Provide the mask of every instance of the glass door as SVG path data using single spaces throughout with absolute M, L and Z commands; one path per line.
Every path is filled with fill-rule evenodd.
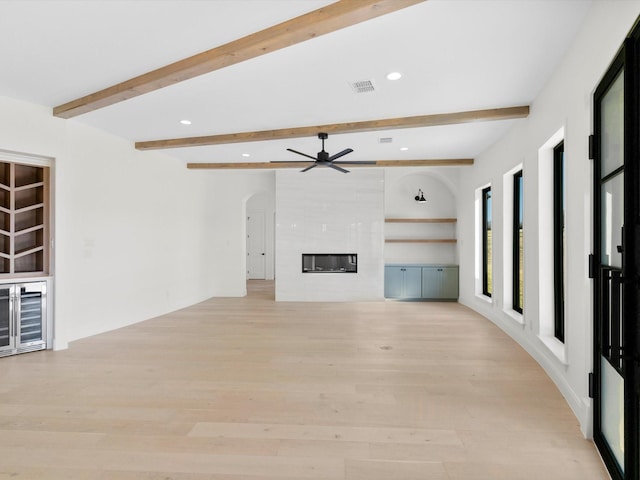
M 11 298 L 12 286 L 0 286 L 0 356 L 11 353 L 15 347 L 15 335 L 14 331 L 15 327 L 13 319 L 12 304 Z
M 640 253 L 640 190 L 639 185 L 640 131 L 640 74 L 637 47 L 640 32 L 636 30 L 627 40 L 594 94 L 594 261 L 594 418 L 594 440 L 614 480 L 640 480 L 640 379 L 640 330 L 639 319 Z
M 597 285 L 596 338 L 598 356 L 596 374 L 598 383 L 597 414 L 596 413 L 597 442 L 604 457 L 608 460 L 609 468 L 615 472 L 619 478 L 624 478 L 625 463 L 624 420 L 625 363 L 622 338 L 624 332 L 623 309 L 624 299 L 622 289 L 624 209 L 624 69 L 621 58 L 604 80 L 596 97 L 597 125 L 596 131 L 598 150 L 595 168 L 598 227 L 600 233 L 596 239 L 597 249 L 596 258 L 599 264 L 596 281 Z
M 43 281 L 38 283 L 28 283 L 16 286 L 17 315 L 19 331 L 16 335 L 18 343 L 18 348 L 31 347 L 42 345 L 46 342 L 46 326 L 44 312 L 44 303 L 45 285 Z

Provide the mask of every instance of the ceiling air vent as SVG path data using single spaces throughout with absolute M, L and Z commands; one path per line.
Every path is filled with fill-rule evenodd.
M 374 83 L 370 80 L 363 80 L 359 81 L 351 82 L 351 86 L 355 93 L 367 93 L 375 91 Z
M 392 143 L 393 139 L 392 137 L 380 137 L 379 139 L 379 143 L 381 144 L 385 144 Z

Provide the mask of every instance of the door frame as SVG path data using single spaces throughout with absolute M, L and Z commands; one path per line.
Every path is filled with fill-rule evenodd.
M 640 411 L 640 327 L 637 322 L 639 310 L 638 296 L 640 265 L 640 179 L 640 141 L 639 137 L 640 129 L 640 62 L 638 58 L 640 35 L 640 27 L 636 25 L 600 82 L 593 95 L 594 117 L 593 155 L 594 159 L 593 192 L 593 238 L 594 252 L 592 270 L 594 281 L 594 305 L 593 318 L 594 340 L 593 355 L 594 441 L 613 480 L 638 480 L 640 476 Z M 603 303 L 600 293 L 602 287 L 601 270 L 601 161 L 600 129 L 601 113 L 599 102 L 622 69 L 624 69 L 624 121 L 623 136 L 624 199 L 622 269 L 622 364 L 621 373 L 624 383 L 623 413 L 624 417 L 624 474 L 620 469 L 615 458 L 602 432 L 601 418 L 602 398 L 601 384 L 602 376 L 600 359 L 603 348 L 600 341 L 603 334 L 599 318 L 599 313 Z
M 251 252 L 249 246 L 251 232 L 249 230 L 249 225 L 251 217 L 259 216 L 262 220 L 262 227 L 260 233 L 262 245 L 262 250 L 261 254 L 262 258 L 262 277 L 258 278 L 253 277 L 250 273 L 249 262 L 247 264 L 247 280 L 252 279 L 259 279 L 263 280 L 267 278 L 267 263 L 266 250 L 267 246 L 266 237 L 266 210 L 256 209 L 254 210 L 247 210 L 246 219 L 246 238 L 247 242 L 246 248 L 247 258 L 249 258 Z

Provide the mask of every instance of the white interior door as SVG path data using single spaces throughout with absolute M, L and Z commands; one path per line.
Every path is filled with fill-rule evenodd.
M 247 279 L 265 279 L 266 260 L 265 251 L 265 212 L 260 210 L 249 211 L 247 215 Z

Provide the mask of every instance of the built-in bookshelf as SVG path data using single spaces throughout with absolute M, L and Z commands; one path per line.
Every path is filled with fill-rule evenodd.
M 47 167 L 0 161 L 0 276 L 24 276 L 36 274 L 48 274 L 49 254 L 48 244 L 49 232 L 49 168 Z

